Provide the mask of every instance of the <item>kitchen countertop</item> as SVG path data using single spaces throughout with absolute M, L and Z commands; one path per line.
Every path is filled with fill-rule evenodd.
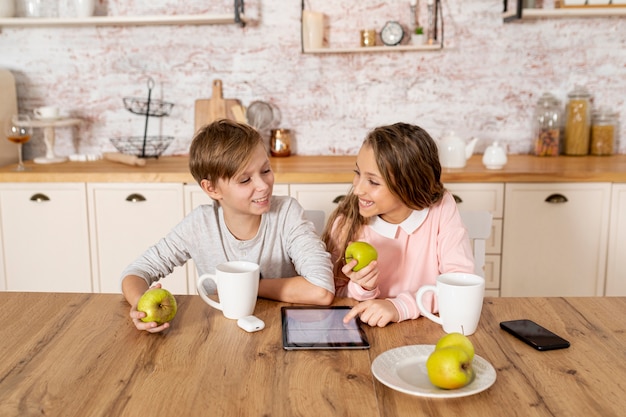
M 471 157 L 466 167 L 461 169 L 444 169 L 442 178 L 445 183 L 477 182 L 626 182 L 626 155 L 570 157 L 566 156 L 552 157 L 538 157 L 530 155 L 509 155 L 507 164 L 502 170 L 487 170 L 482 163 L 482 155 L 476 154 Z M 188 170 L 188 158 L 184 156 L 168 156 L 157 159 L 147 159 L 144 167 L 131 166 L 105 160 L 85 162 L 68 162 L 57 164 L 36 164 L 28 160 L 24 163 L 31 170 L 24 172 L 13 172 L 16 164 L 0 167 L 0 182 L 159 182 L 196 183 Z M 276 183 L 352 183 L 355 156 L 304 156 L 294 155 L 286 158 L 270 158 L 274 170 Z

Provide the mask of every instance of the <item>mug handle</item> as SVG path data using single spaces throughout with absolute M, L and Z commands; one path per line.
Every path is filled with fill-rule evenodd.
M 217 279 L 215 275 L 206 273 L 200 276 L 197 282 L 197 291 L 200 296 L 206 303 L 215 308 L 219 310 L 223 310 L 221 304 L 211 299 L 205 291 L 203 283 L 207 280 L 211 280 L 217 285 Z
M 434 285 L 425 285 L 420 288 L 416 294 L 416 300 L 418 308 L 422 315 L 436 323 L 443 325 L 441 317 L 436 316 L 426 309 L 423 303 L 423 297 L 425 293 L 429 292 L 433 292 L 438 296 L 438 288 Z

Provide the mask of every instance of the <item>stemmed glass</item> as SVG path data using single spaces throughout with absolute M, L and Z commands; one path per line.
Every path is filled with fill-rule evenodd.
M 28 169 L 23 165 L 22 150 L 22 144 L 31 139 L 32 133 L 31 118 L 25 114 L 17 114 L 13 115 L 5 121 L 4 132 L 8 140 L 18 145 L 18 164 L 14 171 L 24 171 Z

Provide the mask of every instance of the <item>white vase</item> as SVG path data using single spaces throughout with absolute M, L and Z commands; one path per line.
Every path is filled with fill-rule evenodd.
M 14 17 L 15 15 L 15 0 L 0 0 L 0 17 Z
M 95 0 L 74 0 L 76 15 L 79 18 L 84 18 L 93 16 L 95 7 Z

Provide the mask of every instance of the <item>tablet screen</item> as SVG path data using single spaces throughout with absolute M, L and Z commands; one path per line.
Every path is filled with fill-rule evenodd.
M 343 323 L 343 319 L 352 307 L 346 306 L 320 307 L 309 306 L 281 307 L 283 342 L 283 347 L 288 350 L 303 349 L 368 349 L 369 345 L 366 336 L 357 319 L 353 319 L 347 323 Z

